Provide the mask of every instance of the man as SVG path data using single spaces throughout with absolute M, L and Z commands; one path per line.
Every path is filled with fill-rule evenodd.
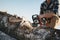
M 52 14 L 58 14 L 59 3 L 58 0 L 47 0 L 45 1 L 41 4 L 41 8 L 40 8 L 40 15 L 44 16 L 42 14 L 45 14 L 45 13 L 50 11 L 50 13 L 49 14 L 51 14 L 51 12 L 53 12 Z M 51 22 L 49 27 L 53 27 L 53 26 L 51 26 L 51 25 L 54 25 L 55 27 L 56 21 L 57 19 L 56 18 L 57 16 L 54 17 L 51 19 Z M 60 31 L 57 31 L 59 35 Z M 45 15 L 45 16 L 49 16 L 49 15 Z M 60 35 L 59 36 L 60 36 Z
M 54 16 L 54 14 L 58 14 L 59 3 L 58 0 L 46 0 L 41 4 L 41 8 L 40 8 L 40 19 L 41 17 L 43 18 L 43 17 L 46 17 L 47 18 L 47 17 L 50 17 L 51 21 L 50 25 L 54 24 L 53 26 L 55 26 L 56 20 L 57 20 L 56 18 L 58 18 L 58 16 L 55 16 L 56 18 L 52 18 Z M 42 16 L 41 14 L 43 14 Z M 45 14 L 45 15 L 44 15 Z M 52 19 L 51 18 L 52 18 Z M 54 21 L 54 22 L 53 22 Z M 51 27 L 52 27 L 52 26 Z
M 58 7 L 59 3 L 58 0 L 48 0 L 44 1 L 41 5 L 41 9 L 40 7 L 41 11 L 40 9 L 40 14 L 44 14 L 44 12 L 51 11 L 55 13 L 56 15 L 58 12 Z

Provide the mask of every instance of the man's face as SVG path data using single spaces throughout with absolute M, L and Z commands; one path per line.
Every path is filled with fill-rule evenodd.
M 46 0 L 48 4 L 49 3 L 50 3 L 51 0 Z

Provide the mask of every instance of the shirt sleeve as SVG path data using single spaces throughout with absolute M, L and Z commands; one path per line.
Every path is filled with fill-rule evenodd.
M 54 1 L 53 10 L 55 13 L 58 13 L 58 9 L 59 3 L 58 1 Z
M 43 4 L 41 4 L 40 10 L 40 14 L 43 14 Z

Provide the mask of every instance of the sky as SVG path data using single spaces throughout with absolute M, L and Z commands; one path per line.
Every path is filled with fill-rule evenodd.
M 28 20 L 32 22 L 32 15 L 37 14 L 39 14 L 40 8 L 41 3 L 45 0 L 0 0 L 0 11 L 8 12 L 10 14 L 14 15 L 14 14 L 21 17 L 23 16 L 28 19 Z

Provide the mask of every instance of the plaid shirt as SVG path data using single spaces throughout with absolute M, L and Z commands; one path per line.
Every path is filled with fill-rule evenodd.
M 59 3 L 58 0 L 51 0 L 50 4 L 48 5 L 46 1 L 44 1 L 41 5 L 41 9 L 40 7 L 41 11 L 40 9 L 40 14 L 42 14 L 47 11 L 53 11 L 55 14 L 58 13 L 58 7 Z

